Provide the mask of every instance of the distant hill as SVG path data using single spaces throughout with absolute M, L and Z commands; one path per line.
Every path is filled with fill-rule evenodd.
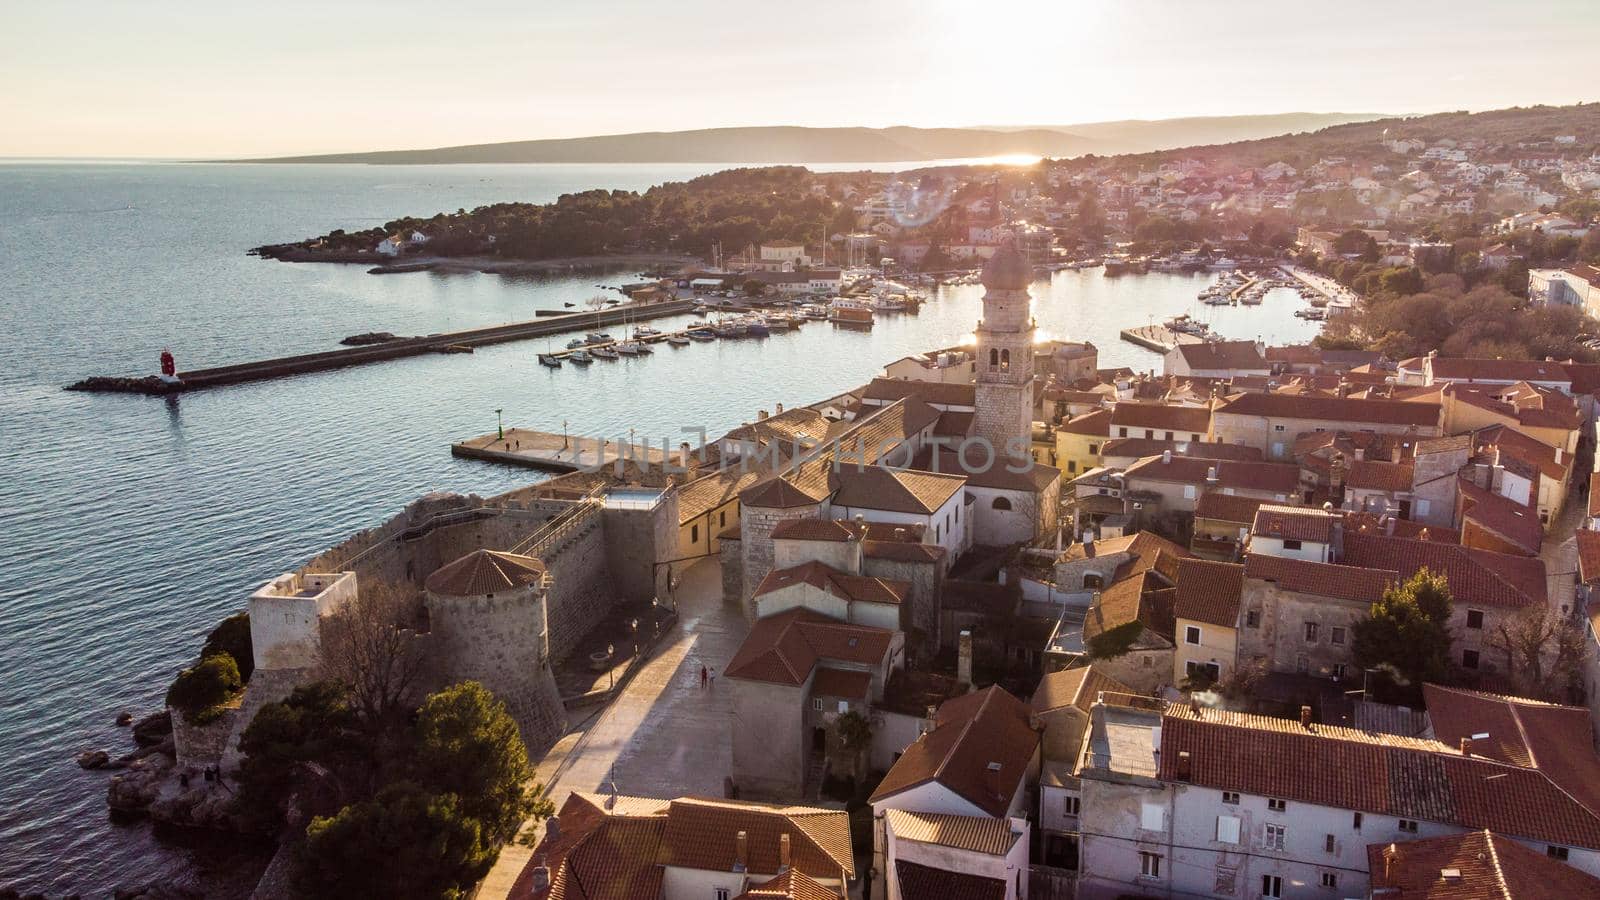
M 913 161 L 1023 154 L 1053 157 L 1144 152 L 1175 147 L 1243 140 L 1376 118 L 1375 114 L 1291 114 L 1094 123 L 1084 125 L 962 128 L 814 128 L 787 126 L 722 128 L 672 132 L 654 132 L 471 145 L 430 149 L 363 152 L 240 160 L 235 162 L 276 163 L 432 164 L 469 163 L 813 163 Z

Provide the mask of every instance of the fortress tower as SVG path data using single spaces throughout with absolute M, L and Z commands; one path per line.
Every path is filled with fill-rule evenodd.
M 547 748 L 565 729 L 565 713 L 551 667 L 546 599 L 551 580 L 542 562 L 531 557 L 479 549 L 436 570 L 424 582 L 432 643 L 430 650 L 442 686 L 466 680 L 478 680 L 508 707 L 531 754 Z
M 981 279 L 986 291 L 983 300 L 983 316 L 977 327 L 975 435 L 987 439 L 993 446 L 997 460 L 1005 456 L 1008 443 L 1026 455 L 1030 444 L 1033 414 L 1033 348 L 1035 331 L 1028 288 L 1032 278 L 1032 266 L 1008 237 L 984 266 Z

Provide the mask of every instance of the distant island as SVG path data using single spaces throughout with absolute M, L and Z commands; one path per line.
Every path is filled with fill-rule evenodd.
M 1130 120 L 1062 126 L 991 126 L 970 128 L 862 127 L 818 128 L 787 126 L 717 128 L 669 132 L 652 132 L 469 145 L 429 149 L 380 151 L 232 160 L 238 163 L 415 165 L 419 164 L 508 163 L 812 163 L 916 161 L 1026 154 L 1053 158 L 1147 152 L 1186 146 L 1241 141 L 1377 119 L 1379 114 L 1347 113 L 1286 113 L 1271 115 L 1185 118 L 1164 120 Z

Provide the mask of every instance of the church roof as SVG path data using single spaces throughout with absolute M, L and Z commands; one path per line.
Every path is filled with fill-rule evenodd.
M 1013 239 L 1008 237 L 986 263 L 982 271 L 981 280 L 985 287 L 994 290 L 1027 290 L 1032 280 L 1032 266 L 1017 248 Z

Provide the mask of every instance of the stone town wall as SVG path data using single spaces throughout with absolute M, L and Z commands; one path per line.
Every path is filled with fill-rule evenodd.
M 678 556 L 678 502 L 676 490 L 668 490 L 654 507 L 646 509 L 606 509 L 603 515 L 607 537 L 607 559 L 614 586 L 621 595 L 637 601 L 666 595 L 670 566 L 657 564 L 669 562 Z
M 718 555 L 722 579 L 723 598 L 724 602 L 743 600 L 742 538 L 722 537 L 720 543 Z
M 479 681 L 506 705 L 531 753 L 542 751 L 566 730 L 565 713 L 546 650 L 546 595 L 541 587 L 529 586 L 517 591 L 478 597 L 450 597 L 427 595 L 430 627 L 428 656 L 433 662 L 435 688 L 466 680 Z
M 311 683 L 317 679 L 318 669 L 287 669 L 265 670 L 257 668 L 247 683 L 240 707 L 227 738 L 227 744 L 222 753 L 220 764 L 224 771 L 230 772 L 237 771 L 242 759 L 239 744 L 243 731 L 264 705 L 285 700 L 296 687 Z
M 221 764 L 232 732 L 240 716 L 240 707 L 230 707 L 222 710 L 217 718 L 204 725 L 197 725 L 187 722 L 183 714 L 177 710 L 169 708 L 172 723 L 176 761 L 179 769 L 192 768 L 197 770 Z
M 553 580 L 546 602 L 548 612 L 550 657 L 557 663 L 566 658 L 589 630 L 601 622 L 610 612 L 618 597 L 611 576 L 607 556 L 608 533 L 597 510 L 591 508 L 568 522 L 559 532 L 531 549 L 530 554 L 542 560 Z

